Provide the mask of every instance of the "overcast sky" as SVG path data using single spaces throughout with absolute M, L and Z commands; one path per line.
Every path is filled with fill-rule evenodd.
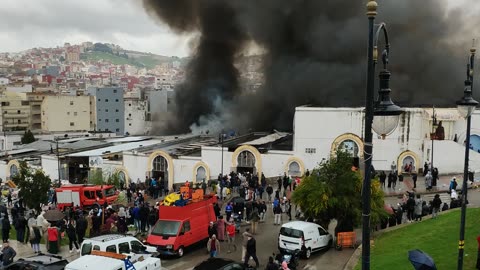
M 116 43 L 126 49 L 150 52 L 165 55 L 171 55 L 184 56 L 188 55 L 190 37 L 179 35 L 170 31 L 167 27 L 147 16 L 141 5 L 141 0 L 1 0 L 0 15 L 0 52 L 13 52 L 20 51 L 34 47 L 53 47 L 61 45 L 66 41 L 75 44 L 86 41 Z M 480 0 L 448 0 L 454 5 L 461 5 L 465 2 L 469 2 L 469 8 L 480 5 Z

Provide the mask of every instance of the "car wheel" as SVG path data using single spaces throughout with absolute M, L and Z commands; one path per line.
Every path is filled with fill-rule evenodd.
M 181 257 L 184 255 L 184 251 L 183 247 L 180 247 L 177 252 L 178 256 Z
M 305 252 L 305 258 L 308 259 L 310 258 L 311 254 L 311 250 L 309 247 Z

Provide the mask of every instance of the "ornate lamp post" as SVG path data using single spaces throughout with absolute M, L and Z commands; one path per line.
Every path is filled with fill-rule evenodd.
M 470 62 L 467 67 L 467 79 L 465 82 L 464 94 L 463 98 L 456 103 L 459 114 L 466 119 L 467 123 L 466 133 L 465 148 L 464 173 L 462 188 L 461 215 L 460 233 L 459 244 L 458 262 L 457 269 L 462 270 L 463 268 L 464 247 L 465 227 L 466 215 L 467 185 L 469 161 L 470 143 L 471 116 L 478 104 L 477 100 L 474 100 L 472 96 L 473 74 L 474 58 L 476 49 L 472 47 L 471 51 Z
M 370 270 L 370 222 L 371 200 L 371 176 L 372 154 L 373 147 L 372 140 L 372 129 L 383 138 L 391 133 L 397 127 L 399 120 L 399 116 L 403 111 L 391 101 L 389 83 L 391 73 L 387 69 L 389 48 L 388 35 L 384 22 L 379 25 L 375 35 L 375 20 L 378 5 L 376 1 L 372 0 L 367 3 L 367 15 L 369 23 L 369 33 L 367 57 L 368 61 L 367 66 L 367 81 L 365 111 L 364 157 L 365 162 L 364 175 L 364 179 L 362 189 L 362 270 Z M 375 68 L 378 56 L 377 46 L 379 35 L 383 33 L 386 43 L 385 48 L 382 53 L 383 69 L 380 73 L 380 86 L 378 100 L 374 103 L 374 88 Z

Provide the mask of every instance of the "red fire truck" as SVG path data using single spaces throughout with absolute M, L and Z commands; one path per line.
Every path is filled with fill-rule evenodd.
M 78 206 L 85 208 L 89 208 L 96 204 L 102 205 L 106 202 L 111 205 L 118 197 L 118 193 L 115 187 L 111 185 L 73 185 L 64 185 L 59 188 L 56 188 L 57 206 L 62 211 L 65 207 Z

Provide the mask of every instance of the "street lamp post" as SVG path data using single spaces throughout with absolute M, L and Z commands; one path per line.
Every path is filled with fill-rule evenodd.
M 433 176 L 434 165 L 433 160 L 434 162 L 434 142 L 436 134 L 435 133 L 436 118 L 435 111 L 435 106 L 433 106 L 432 109 L 433 110 L 432 115 L 432 128 L 433 136 L 431 136 L 431 149 L 431 165 L 430 163 L 431 171 L 431 172 Z M 432 180 L 435 182 L 436 182 L 436 179 Z M 433 186 L 433 183 L 432 184 Z
M 379 25 L 375 35 L 375 20 L 378 5 L 376 1 L 372 0 L 367 3 L 367 12 L 369 31 L 367 58 L 367 81 L 365 107 L 364 154 L 364 160 L 365 164 L 362 191 L 362 270 L 370 270 L 370 227 L 371 197 L 371 171 L 373 143 L 372 145 L 373 136 L 372 129 L 383 138 L 391 133 L 398 126 L 399 116 L 402 112 L 401 108 L 397 106 L 391 101 L 389 83 L 391 74 L 387 69 L 388 59 L 388 55 L 390 47 L 388 40 L 388 34 L 384 22 Z M 377 45 L 379 36 L 382 32 L 386 41 L 385 49 L 382 53 L 382 59 L 384 67 L 379 75 L 380 79 L 380 88 L 378 92 L 378 100 L 374 103 L 375 69 L 378 56 Z
M 463 270 L 464 244 L 466 215 L 467 185 L 469 161 L 470 143 L 471 115 L 475 109 L 479 102 L 473 99 L 472 94 L 474 57 L 475 55 L 475 47 L 470 50 L 471 53 L 470 58 L 470 62 L 467 66 L 467 79 L 465 82 L 464 95 L 462 99 L 457 102 L 457 107 L 459 112 L 462 117 L 466 118 L 467 124 L 465 144 L 464 176 L 463 180 L 462 189 L 461 212 L 461 218 L 460 231 L 458 261 L 457 270 Z
M 58 187 L 62 186 L 61 185 L 61 173 L 60 169 L 61 165 L 60 167 L 59 151 L 59 138 L 56 138 L 56 152 L 57 158 L 58 174 Z
M 224 150 L 224 143 L 225 135 L 223 129 L 220 135 L 219 133 L 219 138 L 221 145 L 221 175 L 223 179 L 224 171 L 223 169 L 224 165 L 224 158 L 223 154 Z

